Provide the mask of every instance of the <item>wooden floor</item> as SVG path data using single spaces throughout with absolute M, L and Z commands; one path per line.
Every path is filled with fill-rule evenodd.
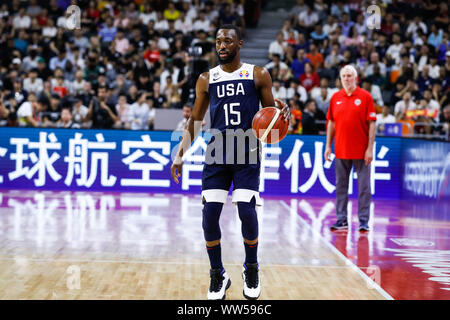
M 201 223 L 201 202 L 198 196 L 132 194 L 100 194 L 92 193 L 25 192 L 3 191 L 0 196 L 0 299 L 205 299 L 209 284 L 209 265 L 204 245 Z M 288 210 L 284 200 L 266 199 L 263 207 L 259 211 L 260 234 L 259 257 L 262 291 L 260 299 L 386 299 L 382 290 L 375 286 L 351 263 L 340 255 L 293 211 Z M 244 251 L 240 231 L 240 222 L 233 204 L 227 203 L 221 217 L 223 262 L 232 282 L 226 299 L 243 299 L 241 273 Z

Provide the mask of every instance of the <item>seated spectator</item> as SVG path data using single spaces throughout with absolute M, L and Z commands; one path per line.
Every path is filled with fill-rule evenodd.
M 223 25 L 232 24 L 234 25 L 237 24 L 238 20 L 237 16 L 232 12 L 232 8 L 230 3 L 225 3 L 223 10 L 219 16 L 219 25 Z
M 73 100 L 72 117 L 72 121 L 77 124 L 79 128 L 83 127 L 83 128 L 91 126 L 89 125 L 91 124 L 87 122 L 87 116 L 89 109 L 84 104 L 83 106 L 83 102 L 81 98 L 76 98 Z
M 24 79 L 23 85 L 24 89 L 28 92 L 32 92 L 37 96 L 39 96 L 40 92 L 44 90 L 43 84 L 43 80 L 37 77 L 38 73 L 37 69 L 31 69 L 28 74 L 28 77 Z
M 319 133 L 320 127 L 318 123 L 315 122 L 318 120 L 325 120 L 325 114 L 323 114 L 321 110 L 317 109 L 316 104 L 313 100 L 309 100 L 306 104 L 302 114 L 302 120 L 301 118 L 302 128 L 302 134 L 309 135 L 316 135 Z
M 179 121 L 176 127 L 175 131 L 182 131 L 184 130 L 188 120 L 190 118 L 192 110 L 192 106 L 188 104 L 185 104 L 183 107 L 183 119 Z
M 147 92 L 139 92 L 139 96 L 138 100 L 130 106 L 129 120 L 131 124 L 131 130 L 149 130 L 149 120 L 150 112 L 148 104 L 146 102 L 147 96 Z
M 68 87 L 65 83 L 64 77 L 61 75 L 56 78 L 56 83 L 53 87 L 52 89 L 53 93 L 56 93 L 60 98 L 64 98 L 69 92 Z
M 382 112 L 378 114 L 377 113 L 377 118 L 376 122 L 377 130 L 378 132 L 382 132 L 384 130 L 384 126 L 382 126 L 386 123 L 396 123 L 396 117 L 390 113 L 390 107 L 386 105 L 385 104 L 382 108 Z
M 425 102 L 425 109 L 429 111 L 429 115 L 434 121 L 438 121 L 440 113 L 440 106 L 438 102 L 434 98 L 433 100 L 432 90 L 426 89 L 428 90 L 425 90 L 423 95 L 423 99 Z
M 289 126 L 288 131 L 289 134 L 301 134 L 302 132 L 302 113 L 301 108 L 300 101 L 293 99 L 289 100 L 289 105 L 291 114 Z
M 365 78 L 361 80 L 362 86 L 361 85 L 362 88 L 370 93 L 376 106 L 380 107 L 384 105 L 384 103 L 381 91 L 378 85 L 374 84 L 372 84 L 368 78 Z
M 12 22 L 15 29 L 26 29 L 30 28 L 31 24 L 31 18 L 26 13 L 26 9 L 23 7 L 22 6 L 19 10 L 18 14 L 13 18 Z
M 107 103 L 107 88 L 104 86 L 99 86 L 97 90 L 97 96 L 92 99 L 90 104 L 88 114 L 86 118 L 92 121 L 92 129 L 111 129 L 118 119 L 115 113 L 115 107 Z
M 196 36 L 198 37 L 198 32 L 201 31 L 209 32 L 210 28 L 210 22 L 206 17 L 206 12 L 203 10 L 201 10 L 196 20 L 195 20 L 192 28 Z
M 286 89 L 279 79 L 274 79 L 273 83 L 272 92 L 274 99 L 279 99 L 283 101 L 285 101 L 287 97 L 287 94 Z
M 40 123 L 39 110 L 40 104 L 37 102 L 35 94 L 31 92 L 28 96 L 27 100 L 21 104 L 17 111 L 18 125 L 24 127 L 39 127 Z
M 280 58 L 279 54 L 273 54 L 271 59 L 272 61 L 264 66 L 270 73 L 272 68 L 273 69 L 275 67 L 279 67 L 277 68 L 281 71 L 283 69 L 287 70 L 289 68 L 287 64 L 280 60 Z
M 117 32 L 117 28 L 114 25 L 114 20 L 110 17 L 108 17 L 105 22 L 105 23 L 101 28 L 98 35 L 100 36 L 101 42 L 103 47 L 107 48 L 112 41 L 113 41 L 115 37 Z
M 443 32 L 441 28 L 440 30 L 435 22 L 431 26 L 431 32 L 428 37 L 427 42 L 428 44 L 433 46 L 433 47 L 437 48 L 442 41 L 443 36 Z
M 314 31 L 310 33 L 310 37 L 313 39 L 314 43 L 319 44 L 317 45 L 323 44 L 323 43 L 328 37 L 328 35 L 324 32 L 322 26 L 322 22 L 321 24 L 320 22 L 316 24 L 314 28 Z
M 364 76 L 367 77 L 371 76 L 374 72 L 374 66 L 378 64 L 379 72 L 382 76 L 386 76 L 386 66 L 384 63 L 379 61 L 379 54 L 376 52 L 372 52 L 370 56 L 370 63 L 364 71 Z
M 155 108 L 168 108 L 167 98 L 163 95 L 161 94 L 160 87 L 160 82 L 156 81 L 155 81 L 153 85 L 153 94 L 152 98 L 153 102 Z
M 175 8 L 175 5 L 171 0 L 168 4 L 168 5 L 167 9 L 164 10 L 163 15 L 166 20 L 171 21 L 169 20 L 174 21 L 178 19 L 180 15 L 180 11 Z
M 271 42 L 269 46 L 268 55 L 269 59 L 272 59 L 273 54 L 277 54 L 279 55 L 281 60 L 284 60 L 285 53 L 286 47 L 284 40 L 283 34 L 281 31 L 277 33 L 276 40 Z
M 49 66 L 50 70 L 53 71 L 57 68 L 65 69 L 67 61 L 68 61 L 66 57 L 66 51 L 64 48 L 63 50 L 59 50 L 59 54 L 56 56 L 50 59 Z
M 418 79 L 416 81 L 418 88 L 420 94 L 423 94 L 424 91 L 428 89 L 431 89 L 433 84 L 435 83 L 434 79 L 429 76 L 429 67 L 425 65 L 419 75 Z
M 448 105 L 443 108 L 443 112 L 441 114 L 439 118 L 439 126 L 437 126 L 434 132 L 441 135 L 446 135 L 447 139 L 449 138 L 450 126 L 450 105 Z
M 437 63 L 437 56 L 433 54 L 433 55 L 430 56 L 430 63 L 428 66 L 428 71 L 430 78 L 435 79 L 436 79 L 439 77 L 440 67 Z
M 413 110 L 417 108 L 416 104 L 412 101 L 410 92 L 406 92 L 403 96 L 401 100 L 396 103 L 394 109 L 394 115 L 397 121 L 406 119 L 406 112 L 409 110 Z
M 71 108 L 68 106 L 64 106 L 61 111 L 61 115 L 60 119 L 57 124 L 57 128 L 71 128 L 76 129 L 80 128 L 80 125 L 79 124 L 72 121 L 72 117 Z
M 175 22 L 175 29 L 182 32 L 185 35 L 189 34 L 192 30 L 192 21 L 187 17 L 185 12 L 184 11 L 180 11 L 180 16 Z
M 323 55 L 318 51 L 317 46 L 313 43 L 311 43 L 309 48 L 309 52 L 307 53 L 305 57 L 310 60 L 310 62 L 313 67 L 315 72 L 317 72 L 319 68 L 322 68 L 324 60 Z
M 313 11 L 313 9 L 312 5 L 308 4 L 307 7 L 308 7 L 306 11 L 301 12 L 298 16 L 297 22 L 298 28 L 301 33 L 309 34 L 313 31 L 314 27 L 319 21 L 319 17 L 317 12 Z
M 289 87 L 286 92 L 286 98 L 288 99 L 292 99 L 296 97 L 297 94 L 298 98 L 297 99 L 304 103 L 308 100 L 308 95 L 306 89 L 302 86 L 300 84 L 298 79 L 293 79 L 290 83 Z
M 300 84 L 305 88 L 308 93 L 314 88 L 320 85 L 318 73 L 314 71 L 312 64 L 308 61 L 305 65 L 305 73 L 302 74 L 299 78 Z
M 294 59 L 291 65 L 291 70 L 293 71 L 293 75 L 295 79 L 299 79 L 300 75 L 304 73 L 304 67 L 306 63 L 311 61 L 309 59 L 305 57 L 305 50 L 300 48 L 297 52 L 296 59 Z
M 322 87 L 320 87 L 320 93 L 314 99 L 318 109 L 322 111 L 325 115 L 327 114 L 331 97 L 328 93 L 328 88 Z

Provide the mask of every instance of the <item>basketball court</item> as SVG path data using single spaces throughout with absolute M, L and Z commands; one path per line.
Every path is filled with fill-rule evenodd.
M 204 300 L 209 284 L 209 263 L 205 251 L 201 223 L 201 200 L 199 195 L 46 191 L 2 190 L 0 194 L 0 299 L 155 299 L 170 300 L 185 299 Z M 419 204 L 374 200 L 371 211 L 376 213 L 371 220 L 372 232 L 359 234 L 356 214 L 352 215 L 353 227 L 346 232 L 331 233 L 328 228 L 334 221 L 335 215 L 333 198 L 263 197 L 264 205 L 258 209 L 260 232 L 259 256 L 262 291 L 260 299 L 362 299 L 366 300 L 401 299 L 450 299 L 448 275 L 450 224 L 447 209 L 439 213 L 427 210 Z M 243 299 L 241 272 L 244 255 L 239 218 L 230 200 L 225 206 L 221 217 L 223 261 L 233 283 L 227 293 L 227 299 Z M 349 204 L 349 214 L 357 209 L 355 200 Z

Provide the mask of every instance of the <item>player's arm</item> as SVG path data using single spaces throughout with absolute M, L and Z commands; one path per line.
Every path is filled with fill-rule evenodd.
M 202 127 L 202 124 L 204 117 L 209 105 L 209 95 L 208 91 L 209 81 L 209 71 L 201 74 L 196 83 L 196 97 L 193 109 L 190 117 L 188 120 L 184 129 L 177 153 L 173 161 L 171 168 L 171 175 L 173 180 L 177 183 L 179 183 L 179 177 L 181 177 L 182 159 L 183 155 L 189 148 Z
M 261 103 L 263 107 L 267 107 L 274 106 L 276 102 L 277 107 L 281 110 L 286 120 L 289 120 L 290 116 L 290 112 L 289 108 L 286 103 L 278 99 L 274 99 L 272 92 L 272 80 L 269 72 L 264 67 L 255 66 L 254 73 L 255 74 L 254 79 L 256 87 L 259 92 Z

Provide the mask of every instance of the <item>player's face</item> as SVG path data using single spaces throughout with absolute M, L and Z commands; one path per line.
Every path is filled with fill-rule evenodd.
M 242 40 L 239 40 L 234 29 L 220 29 L 216 36 L 216 53 L 220 64 L 226 64 L 232 62 L 236 56 L 238 50 L 242 44 Z

